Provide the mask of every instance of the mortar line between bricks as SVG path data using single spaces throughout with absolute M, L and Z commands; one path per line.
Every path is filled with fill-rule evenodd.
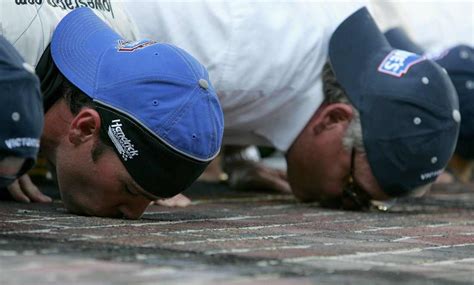
M 191 205 L 213 204 L 217 203 L 240 202 L 250 202 L 273 201 L 277 201 L 281 200 L 288 201 L 295 201 L 295 204 L 297 204 L 295 198 L 294 198 L 290 195 L 267 195 L 263 196 L 254 197 L 234 198 L 221 198 L 209 200 L 196 200 L 191 202 Z M 309 204 L 304 204 L 307 205 L 319 205 L 316 203 L 307 203 Z
M 260 210 L 280 210 L 284 209 L 297 208 L 297 205 L 293 204 L 285 204 L 283 205 L 279 205 L 261 206 L 256 207 L 253 209 Z
M 185 223 L 194 222 L 201 222 L 224 221 L 232 221 L 239 220 L 256 219 L 254 218 L 259 219 L 267 217 L 276 217 L 285 216 L 285 214 L 275 214 L 271 215 L 266 215 L 244 216 L 238 216 L 218 218 L 191 219 L 186 220 L 170 221 L 162 221 L 143 223 L 130 224 L 120 225 L 113 225 L 116 226 L 132 226 L 137 227 L 153 225 L 169 225 Z M 102 226 L 93 226 L 95 227 L 90 227 L 93 228 L 99 228 Z M 87 226 L 85 229 L 89 229 Z
M 278 251 L 284 249 L 307 249 L 312 247 L 312 245 L 295 245 L 293 246 L 282 246 L 268 247 L 254 248 L 230 249 L 218 250 L 204 251 L 205 256 L 206 255 L 225 254 L 238 253 L 245 253 L 257 251 Z
M 311 256 L 291 258 L 287 258 L 282 260 L 282 262 L 297 263 L 310 261 L 327 260 L 337 260 L 356 259 L 370 257 L 378 256 L 387 254 L 388 255 L 396 255 L 401 254 L 414 253 L 423 251 L 428 250 L 436 250 L 441 249 L 461 247 L 472 246 L 474 245 L 474 243 L 468 243 L 464 244 L 450 245 L 439 246 L 435 246 L 422 248 L 402 249 L 404 250 L 385 251 L 365 253 L 358 252 L 354 254 L 341 255 L 335 256 Z
M 413 264 L 399 263 L 389 262 L 370 260 L 358 260 L 357 262 L 358 264 L 374 266 L 387 267 L 395 267 L 399 269 L 402 267 L 405 267 L 413 269 L 413 266 L 421 266 L 425 267 L 434 266 L 442 266 L 455 264 L 459 263 L 468 262 L 474 261 L 474 258 L 463 258 L 461 259 L 453 260 L 449 260 L 434 262 L 421 263 Z M 355 261 L 351 260 L 349 261 L 343 261 L 346 263 L 352 263 Z M 337 262 L 341 262 L 343 260 L 337 260 Z
M 358 260 L 357 262 L 361 264 L 366 265 L 385 267 L 397 267 L 399 270 L 401 266 L 402 267 L 413 268 L 413 266 L 418 266 L 426 267 L 435 266 L 439 266 L 454 265 L 460 263 L 469 262 L 473 262 L 474 258 L 461 258 L 463 259 L 449 260 L 439 261 L 435 262 L 431 262 L 412 264 L 396 263 L 392 262 L 388 262 L 369 260 Z M 354 261 L 349 261 L 352 262 Z
M 167 225 L 171 225 L 184 223 L 195 222 L 201 222 L 224 221 L 230 221 L 250 219 L 257 218 L 259 219 L 267 217 L 274 217 L 285 216 L 285 214 L 276 214 L 274 215 L 270 215 L 248 216 L 243 216 L 220 218 L 214 218 L 187 220 L 171 221 L 151 222 L 147 223 L 127 224 L 118 224 L 93 226 L 77 227 L 63 226 L 59 225 L 55 225 L 57 229 L 75 229 L 73 230 L 82 229 L 93 229 L 108 228 L 129 227 L 127 226 L 134 227 L 152 226 Z M 5 235 L 15 234 L 22 233 L 34 233 L 38 230 L 32 230 L 30 231 L 18 231 L 0 232 L 0 234 Z
M 62 219 L 73 219 L 78 217 L 72 216 L 67 216 L 63 217 L 52 217 L 34 218 L 29 219 L 11 220 L 7 220 L 3 222 L 10 223 L 22 223 L 27 222 L 44 221 L 48 221 Z
M 432 237 L 442 237 L 445 235 L 441 234 L 433 234 L 431 235 L 424 235 L 410 236 L 406 236 L 399 238 L 391 240 L 391 242 L 399 242 L 408 240 L 413 239 L 423 238 Z M 461 234 L 459 234 L 454 235 L 457 236 Z
M 406 227 L 395 226 L 393 227 L 374 227 L 369 229 L 357 230 L 353 232 L 356 233 L 361 233 L 370 232 L 374 232 L 382 230 L 400 229 L 402 229 Z
M 165 232 L 168 236 L 171 234 L 180 234 L 193 233 L 215 231 L 221 231 L 236 230 L 234 229 L 241 230 L 257 230 L 267 228 L 271 228 L 289 226 L 294 226 L 310 224 L 313 222 L 302 222 L 304 223 L 282 224 L 276 224 L 264 226 L 239 227 L 214 228 L 208 228 L 196 230 L 191 230 L 169 231 Z M 101 236 L 97 236 L 85 235 L 87 236 L 72 238 L 68 240 L 72 241 L 76 241 L 107 238 L 109 239 L 114 238 L 118 238 L 123 237 L 128 235 L 123 235 Z M 148 233 L 145 235 L 156 236 L 163 236 L 163 233 L 157 232 L 159 233 Z M 145 236 L 143 235 L 136 235 L 139 236 Z M 295 236 L 299 236 L 296 233 Z
M 387 230 L 406 229 L 414 228 L 418 228 L 420 226 L 414 225 L 416 226 L 407 226 L 401 227 L 397 226 L 391 227 L 373 227 L 369 229 L 357 230 L 353 232 L 355 233 L 376 232 L 378 231 Z M 424 227 L 429 228 L 436 228 L 448 226 L 464 226 L 472 224 L 470 223 L 445 223 L 441 224 L 438 224 L 424 225 Z
M 266 225 L 264 226 L 259 226 L 237 227 L 216 228 L 194 229 L 188 230 L 170 231 L 166 232 L 168 233 L 181 234 L 190 233 L 194 233 L 206 231 L 225 231 L 230 229 L 249 230 L 256 230 L 268 228 L 282 227 L 289 226 L 295 226 L 312 224 L 315 222 L 303 222 L 299 223 L 279 224 Z M 154 235 L 153 233 L 150 235 Z
M 0 232 L 0 236 L 4 235 L 17 234 L 21 234 L 38 233 L 49 233 L 54 229 L 38 229 L 34 230 L 30 230 L 20 231 L 4 232 Z
M 470 262 L 474 262 L 474 258 L 461 258 L 463 259 L 447 260 L 443 261 L 439 261 L 427 263 L 421 264 L 424 266 L 441 266 L 450 265 L 458 263 Z
M 397 270 L 401 270 L 403 267 L 403 270 L 414 270 L 414 268 L 418 268 L 415 270 L 420 270 L 420 267 L 424 267 L 437 266 L 437 264 L 425 263 L 409 264 L 411 263 L 402 263 L 386 262 L 382 261 L 366 260 L 358 260 L 357 263 L 358 265 L 367 266 L 374 267 L 372 266 L 384 267 L 388 267 L 397 268 Z M 339 260 L 335 262 L 339 262 L 352 264 L 354 260 L 346 261 Z M 464 262 L 461 259 L 460 262 Z M 439 262 L 442 263 L 446 261 L 444 261 Z M 453 262 L 454 265 L 457 262 Z M 469 260 L 470 261 L 465 261 L 467 262 L 471 261 Z M 468 258 L 471 259 L 473 258 Z
M 178 241 L 170 243 L 165 243 L 161 245 L 185 245 L 198 244 L 207 243 L 220 242 L 237 241 L 258 240 L 262 240 L 277 239 L 289 237 L 295 237 L 299 235 L 295 234 L 283 234 L 281 235 L 268 235 L 264 236 L 248 237 L 225 238 L 210 238 L 202 240 L 184 241 Z

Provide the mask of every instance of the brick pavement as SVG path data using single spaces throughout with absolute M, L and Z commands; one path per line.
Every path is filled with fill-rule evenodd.
M 348 212 L 323 209 L 314 204 L 299 204 L 290 196 L 259 193 L 238 193 L 230 191 L 223 186 L 199 184 L 188 193 L 194 200 L 192 207 L 177 209 L 154 206 L 138 221 L 85 217 L 68 214 L 59 201 L 46 205 L 0 202 L 0 284 L 157 284 L 224 284 L 357 284 L 474 284 L 474 187 L 457 185 L 437 186 L 428 197 L 421 199 L 405 199 L 387 212 Z

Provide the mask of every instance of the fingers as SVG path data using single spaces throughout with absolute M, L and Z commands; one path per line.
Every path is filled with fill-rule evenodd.
M 21 189 L 21 188 L 19 183 L 17 179 L 15 182 L 8 186 L 7 185 L 7 189 L 14 200 L 19 202 L 30 203 L 30 199 L 25 195 Z
M 285 170 L 281 170 L 277 169 L 279 170 L 274 170 L 278 172 L 278 175 L 281 179 L 288 180 L 287 171 Z
M 154 203 L 157 205 L 169 207 L 186 207 L 190 205 L 191 204 L 191 200 L 185 196 L 181 194 L 179 194 L 171 198 L 165 199 L 156 200 Z
M 238 168 L 234 169 L 231 175 L 231 179 L 229 181 L 231 187 L 242 190 L 255 190 L 262 189 L 280 193 L 291 193 L 291 189 L 287 179 L 286 171 L 270 168 L 262 164 L 254 164 L 250 165 L 243 165 Z
M 291 193 L 291 189 L 289 184 L 286 178 L 286 175 L 282 175 L 281 171 L 279 170 L 267 169 L 267 171 L 263 171 L 259 173 L 258 182 L 258 183 L 262 188 L 274 190 L 274 191 L 282 193 Z
M 30 175 L 24 174 L 26 175 L 21 176 L 18 180 L 23 193 L 33 202 L 37 202 L 44 203 L 52 202 L 51 198 L 43 194 L 38 188 L 31 180 L 29 176 Z
M 44 203 L 52 201 L 52 199 L 40 192 L 36 185 L 34 185 L 29 176 L 26 174 L 22 176 L 9 186 L 7 188 L 13 199 L 17 201 L 26 203 L 35 202 L 40 202 Z
M 435 183 L 439 184 L 448 183 L 452 183 L 456 181 L 456 180 L 453 174 L 448 173 L 448 172 L 445 171 L 439 175 L 435 182 Z

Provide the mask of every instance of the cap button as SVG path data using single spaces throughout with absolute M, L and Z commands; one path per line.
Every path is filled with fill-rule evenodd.
M 13 121 L 18 122 L 20 119 L 20 114 L 17 112 L 13 112 L 11 116 L 11 117 Z
M 453 111 L 452 115 L 455 122 L 460 123 L 461 121 L 461 115 L 459 111 L 460 110 L 453 110 Z
M 474 81 L 469 80 L 467 81 L 466 82 L 466 88 L 470 90 L 473 89 L 474 89 Z
M 469 57 L 469 52 L 465 50 L 461 50 L 460 53 L 460 57 L 463 59 L 468 59 Z
M 203 79 L 199 79 L 198 83 L 200 87 L 207 90 L 209 88 L 209 84 L 207 80 Z

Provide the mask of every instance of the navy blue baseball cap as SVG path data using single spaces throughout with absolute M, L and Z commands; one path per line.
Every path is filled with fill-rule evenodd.
M 0 115 L 0 160 L 8 156 L 23 158 L 25 159 L 23 166 L 16 177 L 20 176 L 30 169 L 34 164 L 39 148 L 44 119 L 42 101 L 39 86 L 39 81 L 34 71 L 33 67 L 26 63 L 15 49 L 4 37 L 0 36 L 0 106 L 1 110 Z M 2 184 L 7 184 L 0 182 L 0 187 L 7 186 Z
M 394 197 L 408 194 L 417 187 L 434 181 L 446 166 L 454 150 L 459 129 L 460 115 L 456 92 L 449 78 L 439 65 L 416 54 L 392 48 L 376 24 L 366 8 L 361 8 L 344 21 L 333 34 L 329 44 L 329 58 L 337 79 L 345 90 L 351 102 L 360 113 L 364 145 L 372 172 L 385 193 Z
M 456 45 L 456 46 L 435 54 L 425 54 L 426 57 L 435 61 L 446 70 L 457 92 L 459 99 L 460 111 L 462 118 L 462 122 L 460 128 L 458 140 L 455 152 L 465 159 L 474 159 L 474 67 L 474 49 L 466 45 Z M 393 47 L 424 54 L 424 50 L 411 40 L 411 39 L 402 28 L 393 28 L 384 33 L 388 40 Z
M 461 124 L 460 131 L 456 148 L 456 153 L 467 159 L 474 159 L 474 73 L 474 50 L 472 47 L 465 45 L 459 45 L 445 51 L 438 55 L 434 55 L 433 59 L 440 65 L 446 69 L 455 87 L 459 97 L 460 112 L 463 119 Z
M 206 68 L 185 51 L 172 45 L 149 40 L 128 41 L 120 36 L 101 20 L 88 8 L 78 8 L 66 15 L 56 28 L 51 43 L 51 52 L 53 60 L 62 74 L 74 85 L 92 99 L 101 118 L 101 137 L 111 145 L 134 180 L 154 198 L 164 198 L 173 196 L 183 191 L 194 182 L 220 150 L 223 132 L 223 114 L 215 90 L 210 82 Z

